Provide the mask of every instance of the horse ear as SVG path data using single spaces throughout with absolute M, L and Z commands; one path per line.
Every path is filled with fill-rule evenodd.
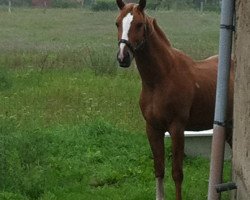
M 116 0 L 116 2 L 120 10 L 125 6 L 125 2 L 124 4 L 123 0 Z
M 146 5 L 146 0 L 140 0 L 139 3 L 138 9 L 141 11 L 143 11 Z

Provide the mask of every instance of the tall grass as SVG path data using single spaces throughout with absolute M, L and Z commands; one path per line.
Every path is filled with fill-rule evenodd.
M 0 18 L 1 30 L 0 35 L 1 39 L 0 44 L 0 61 L 1 65 L 16 67 L 25 66 L 39 67 L 43 66 L 54 67 L 58 67 L 67 65 L 73 67 L 87 67 L 85 66 L 99 67 L 103 66 L 108 67 L 116 67 L 115 59 L 116 55 L 117 45 L 115 22 L 116 12 L 93 12 L 77 9 L 67 9 L 63 10 L 57 9 L 50 9 L 44 14 L 40 9 L 18 9 L 11 14 L 6 12 L 0 11 Z M 195 59 L 201 59 L 217 53 L 218 45 L 218 36 L 219 16 L 215 13 L 207 13 L 201 14 L 197 12 L 180 12 L 150 11 L 149 14 L 155 17 L 160 25 L 166 33 L 174 47 L 181 49 Z
M 116 76 L 97 76 L 89 70 L 83 71 L 57 70 L 46 70 L 42 72 L 29 69 L 15 72 L 5 78 L 2 84 L 4 88 L 1 92 L 1 98 L 0 102 L 3 107 L 0 111 L 1 116 L 15 119 L 18 126 L 27 127 L 27 125 L 38 124 L 47 126 L 51 124 L 76 124 L 81 123 L 98 118 L 103 118 L 108 121 L 119 124 L 123 124 L 130 130 L 142 128 L 144 124 L 137 104 L 140 85 L 138 79 L 132 73 Z M 132 75 L 135 79 L 130 79 Z

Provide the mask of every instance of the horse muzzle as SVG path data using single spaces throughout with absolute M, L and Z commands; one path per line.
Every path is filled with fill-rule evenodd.
M 133 46 L 128 40 L 124 39 L 120 39 L 118 42 L 118 46 L 120 47 L 120 51 L 119 49 L 117 56 L 117 59 L 119 63 L 120 67 L 126 68 L 129 67 L 134 57 L 135 49 Z M 124 45 L 122 49 L 121 48 L 120 44 L 123 44 Z
M 117 54 L 117 59 L 119 63 L 120 67 L 127 68 L 130 66 L 133 58 L 133 55 L 130 54 L 129 51 L 127 51 L 122 55 L 120 54 L 120 50 Z

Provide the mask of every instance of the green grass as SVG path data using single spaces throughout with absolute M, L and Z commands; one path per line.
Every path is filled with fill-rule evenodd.
M 140 85 L 138 77 L 131 73 L 112 76 L 97 76 L 92 70 L 81 71 L 59 70 L 51 70 L 42 72 L 33 70 L 33 69 L 10 72 L 2 69 L 3 79 L 0 104 L 4 106 L 0 112 L 1 116 L 11 117 L 17 121 L 19 127 L 26 127 L 29 125 L 52 126 L 57 124 L 66 125 L 74 125 L 98 118 L 103 118 L 107 121 L 130 130 L 142 131 L 144 126 L 138 104 Z
M 140 79 L 134 67 L 128 70 L 118 69 L 115 58 L 117 49 L 116 30 L 114 25 L 116 12 L 102 12 L 94 13 L 86 10 L 74 9 L 63 10 L 57 9 L 50 9 L 44 14 L 40 9 L 14 9 L 12 14 L 0 10 L 0 161 L 0 199 L 11 200 L 35 199 L 44 200 L 64 200 L 72 199 L 101 200 L 154 199 L 154 182 L 152 157 L 144 131 L 144 121 L 139 110 L 138 101 L 140 89 Z M 183 50 L 196 59 L 200 59 L 216 53 L 218 40 L 218 15 L 214 13 L 206 13 L 202 15 L 195 12 L 150 12 L 150 15 L 155 16 L 175 47 Z M 199 200 L 206 199 L 209 168 L 209 161 L 205 159 L 186 157 L 184 170 L 185 174 L 183 195 L 186 200 Z M 168 199 L 174 199 L 174 184 L 171 177 L 171 146 L 170 141 L 166 141 L 167 159 L 165 188 Z M 230 180 L 230 162 L 225 162 L 225 179 Z M 229 199 L 228 193 L 222 199 Z
M 45 200 L 50 199 L 94 199 L 98 200 L 107 199 L 140 199 L 145 200 L 154 198 L 154 180 L 152 170 L 152 158 L 148 144 L 144 135 L 130 132 L 116 128 L 112 125 L 101 120 L 76 126 L 62 126 L 58 125 L 51 128 L 40 128 L 36 127 L 23 130 L 14 125 L 10 118 L 8 122 L 8 127 L 1 127 L 1 145 L 3 154 L 1 154 L 1 187 L 0 198 L 5 199 L 41 199 Z M 184 184 L 184 199 L 198 200 L 205 199 L 207 191 L 209 164 L 208 160 L 197 158 L 186 158 L 184 171 L 185 175 Z M 168 150 L 167 157 L 167 170 L 165 183 L 168 199 L 174 199 L 174 187 L 170 172 L 171 166 L 170 161 L 171 155 Z M 226 169 L 227 175 L 230 170 L 228 163 Z M 170 149 L 169 143 L 166 150 Z
M 138 77 L 130 78 L 136 75 L 96 76 L 91 70 L 81 71 L 63 71 L 51 70 L 46 72 L 21 70 L 22 71 L 3 71 L 5 84 L 2 84 L 0 120 L 1 152 L 0 156 L 2 173 L 0 181 L 1 190 L 0 199 L 46 199 L 153 199 L 154 193 L 154 182 L 152 164 L 152 158 L 145 134 L 142 134 L 144 125 L 137 103 L 138 99 L 139 85 Z M 209 160 L 198 158 L 186 158 L 184 171 L 185 175 L 184 184 L 184 193 L 185 199 L 205 199 L 207 191 L 209 164 Z M 171 178 L 170 143 L 166 140 L 167 159 L 166 192 L 173 200 L 174 186 Z M 226 180 L 230 179 L 230 164 L 226 162 Z

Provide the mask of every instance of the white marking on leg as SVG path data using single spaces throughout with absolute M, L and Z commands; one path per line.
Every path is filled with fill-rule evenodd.
M 157 177 L 156 180 L 156 200 L 164 200 L 164 179 L 159 177 Z
M 131 25 L 132 20 L 133 22 L 133 15 L 130 13 L 129 13 L 123 18 L 122 23 L 122 35 L 121 39 L 125 39 L 125 40 L 129 41 L 128 35 Z M 119 57 L 122 61 L 124 57 L 124 50 L 125 44 L 123 43 L 120 44 L 120 50 Z

